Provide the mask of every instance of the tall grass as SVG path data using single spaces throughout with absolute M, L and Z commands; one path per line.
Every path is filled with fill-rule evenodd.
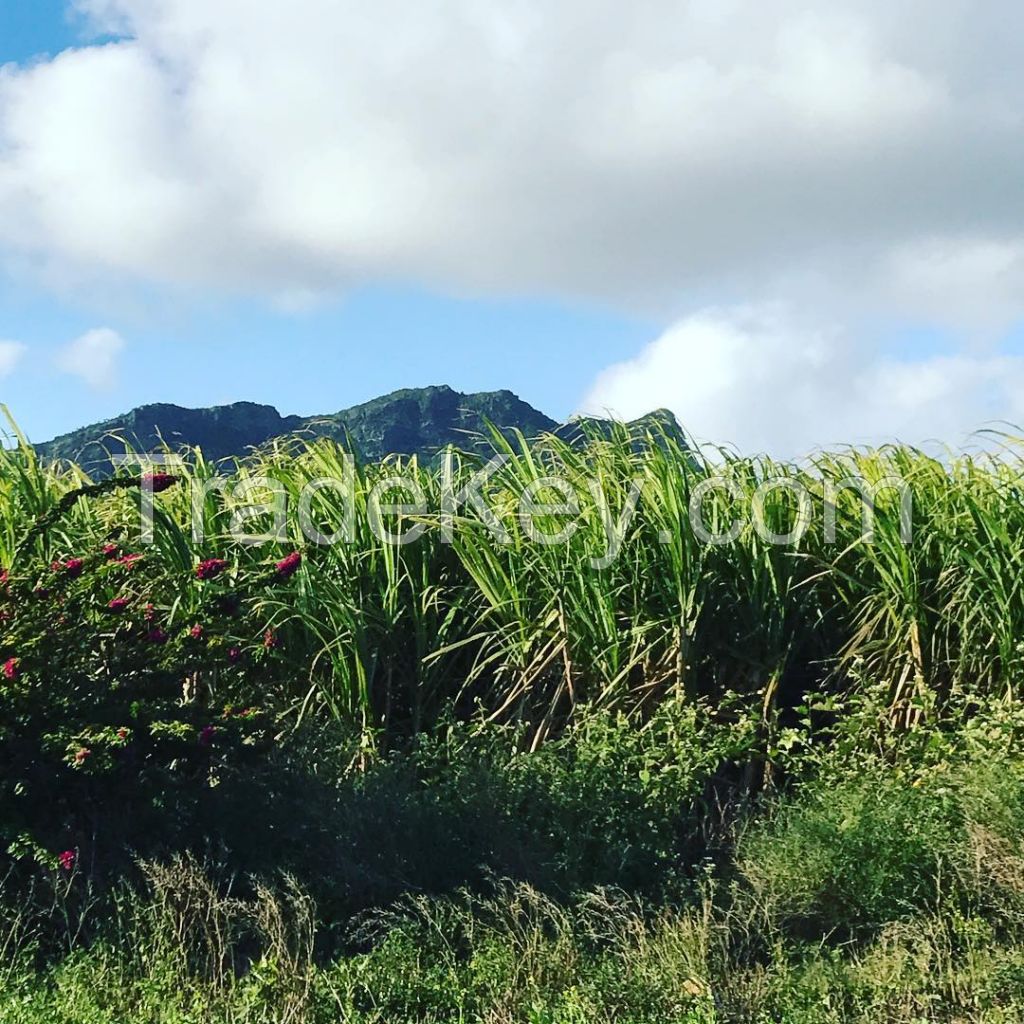
M 273 628 L 290 663 L 289 689 L 266 700 L 301 725 L 246 788 L 210 805 L 225 825 L 180 845 L 244 867 L 211 871 L 184 854 L 142 864 L 102 893 L 84 871 L 52 868 L 0 883 L 0 1019 L 22 1024 L 57 1021 L 474 1021 L 492 1024 L 675 1023 L 1020 1020 L 1024 1006 L 1024 815 L 1017 688 L 1024 662 L 1024 460 L 1020 443 L 1007 437 L 999 454 L 933 456 L 907 446 L 822 453 L 800 464 L 687 447 L 668 436 L 635 439 L 623 430 L 579 442 L 493 433 L 490 447 L 505 458 L 484 487 L 488 513 L 469 503 L 447 518 L 444 501 L 482 470 L 481 455 L 353 466 L 334 442 L 275 441 L 227 468 L 184 450 L 181 482 L 158 496 L 148 565 L 181 580 L 175 621 L 193 623 L 205 604 L 192 567 L 215 555 L 260 576 L 253 640 Z M 81 467 L 43 464 L 15 429 L 0 453 L 0 567 L 47 576 L 50 561 L 140 545 L 137 487 L 95 492 Z M 374 489 L 395 475 L 418 485 L 429 511 L 385 515 L 389 529 L 418 528 L 417 542 L 395 547 L 374 528 Z M 522 499 L 572 504 L 554 477 L 569 482 L 578 529 L 562 544 L 541 544 L 521 515 Z M 305 540 L 294 513 L 312 482 L 341 481 L 312 493 L 310 512 L 321 531 L 348 530 L 343 542 L 320 547 Z M 739 523 L 730 543 L 707 543 L 692 526 L 691 500 L 704 489 L 704 525 L 717 534 Z M 751 799 L 750 772 L 776 764 L 789 782 Z M 290 511 L 280 530 L 252 505 L 275 493 Z M 297 574 L 276 582 L 269 569 L 294 547 L 305 554 Z M 870 533 L 853 481 L 880 490 Z M 560 532 L 568 517 L 551 510 L 531 522 L 542 535 Z M 241 542 L 232 526 L 241 516 L 252 536 Z M 623 527 L 609 558 L 609 524 Z M 144 589 L 147 561 L 131 577 Z
M 822 453 L 799 465 L 721 451 L 703 453 L 660 435 L 639 443 L 623 431 L 583 443 L 493 434 L 492 445 L 508 460 L 488 481 L 486 497 L 509 542 L 499 543 L 481 511 L 465 504 L 449 525 L 441 515 L 446 469 L 412 460 L 356 467 L 349 483 L 355 513 L 347 542 L 308 550 L 301 572 L 265 598 L 265 621 L 286 635 L 295 666 L 295 714 L 325 713 L 360 726 L 371 739 L 423 728 L 443 712 L 527 722 L 535 745 L 561 726 L 581 703 L 640 713 L 670 692 L 719 699 L 732 692 L 762 700 L 766 725 L 809 689 L 844 686 L 864 673 L 890 681 L 892 707 L 907 718 L 956 693 L 1013 692 L 1021 669 L 1024 610 L 1020 568 L 1024 554 L 1024 462 L 1019 441 L 1008 438 L 1000 455 L 953 455 L 941 460 L 907 446 Z M 250 485 L 249 496 L 209 486 L 194 503 L 192 487 L 214 480 L 218 470 L 197 451 L 184 451 L 186 484 L 157 497 L 155 555 L 182 570 L 215 553 L 245 566 L 268 564 L 287 546 L 305 544 L 291 515 L 284 534 L 239 545 L 228 535 L 233 518 L 274 480 L 293 512 L 306 485 L 319 478 L 348 479 L 344 452 L 330 440 L 276 442 L 242 460 L 231 482 Z M 138 513 L 128 492 L 80 501 L 25 553 L 18 546 L 37 520 L 88 479 L 76 466 L 44 466 L 18 434 L 0 453 L 0 563 L 9 567 L 16 557 L 57 558 L 95 547 L 114 535 L 131 544 Z M 371 529 L 370 494 L 381 480 L 399 473 L 423 488 L 431 513 L 405 519 L 424 530 L 418 542 L 396 548 Z M 532 487 L 538 500 L 565 501 L 543 483 L 552 474 L 569 480 L 579 500 L 578 531 L 565 543 L 545 546 L 530 538 L 518 514 L 522 496 Z M 853 478 L 872 484 L 899 477 L 913 494 L 913 537 L 907 544 L 899 495 L 881 493 L 872 536 L 865 535 L 860 495 L 836 486 Z M 802 487 L 814 498 L 806 523 L 785 485 L 774 488 L 763 503 L 764 522 L 776 534 L 800 527 L 790 545 L 768 544 L 750 517 L 757 487 L 779 479 Z M 716 531 L 743 517 L 732 543 L 704 544 L 689 523 L 690 496 L 712 476 L 731 482 L 706 493 L 704 519 Z M 312 515 L 325 532 L 345 524 L 345 506 L 336 489 L 323 489 L 311 501 Z M 482 465 L 480 456 L 458 454 L 448 482 L 460 489 Z M 616 559 L 608 558 L 608 528 L 634 503 Z M 566 524 L 563 516 L 536 521 L 541 532 L 555 533 Z M 836 537 L 828 538 L 826 511 L 832 503 Z M 205 539 L 198 545 L 192 531 L 198 521 Z
M 405 883 L 385 905 L 347 916 L 316 902 L 287 874 L 262 882 L 188 856 L 140 863 L 136 878 L 117 887 L 113 908 L 61 957 L 34 958 L 28 918 L 15 909 L 0 973 L 0 1019 L 17 1024 L 151 1020 L 179 1024 L 350 1021 L 354 1024 L 539 1024 L 751 1024 L 844 1024 L 1019 1021 L 1024 1010 L 1024 772 L 1015 751 L 1024 733 L 1021 711 L 994 700 L 965 728 L 893 731 L 883 755 L 871 754 L 872 730 L 846 724 L 859 747 L 806 754 L 818 770 L 790 792 L 762 801 L 725 846 L 683 877 L 674 877 L 678 857 L 657 858 L 654 874 L 667 888 L 634 888 L 621 870 L 615 886 L 594 879 L 560 893 L 520 875 L 440 891 Z M 535 754 L 508 760 L 490 805 L 524 821 L 538 855 L 547 837 L 578 846 L 590 864 L 603 851 L 609 866 L 633 850 L 645 817 L 664 817 L 668 826 L 691 793 L 708 734 L 679 723 L 649 744 L 642 731 L 598 715 L 593 735 L 579 728 Z M 581 841 L 581 819 L 564 806 L 549 831 L 522 786 L 539 784 L 594 816 L 591 842 Z M 482 779 L 473 758 L 462 756 L 451 781 L 458 793 Z M 663 766 L 642 784 L 645 799 L 634 802 L 637 756 Z M 877 710 L 871 697 L 849 703 L 850 718 Z M 479 819 L 476 803 L 458 811 L 464 827 Z M 439 856 L 432 842 L 420 841 L 418 860 Z M 378 853 L 390 840 L 374 819 Z M 0 909 L 13 902 L 0 884 Z

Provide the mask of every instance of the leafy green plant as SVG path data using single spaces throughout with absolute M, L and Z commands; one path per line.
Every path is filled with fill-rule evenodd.
M 294 571 L 292 561 L 260 575 L 233 572 L 222 559 L 202 562 L 184 579 L 150 555 L 124 551 L 110 541 L 101 548 L 76 552 L 47 564 L 28 558 L 0 578 L 0 828 L 10 856 L 30 855 L 70 873 L 77 869 L 100 869 L 104 855 L 172 834 L 186 823 L 174 819 L 206 791 L 263 754 L 272 742 L 276 709 L 265 702 L 279 676 L 280 642 L 270 628 L 254 635 L 253 590 Z

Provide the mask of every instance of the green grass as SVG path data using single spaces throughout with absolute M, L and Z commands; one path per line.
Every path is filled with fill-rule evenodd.
M 248 1021 L 694 1024 L 1005 1023 L 1024 1017 L 1024 720 L 1016 702 L 1024 652 L 1024 462 L 1013 438 L 1000 455 L 933 457 L 906 447 L 822 454 L 800 466 L 718 452 L 709 460 L 659 437 L 640 447 L 624 436 L 578 448 L 557 440 L 494 439 L 510 460 L 491 480 L 486 496 L 510 543 L 496 544 L 479 510 L 461 509 L 449 545 L 438 514 L 413 517 L 423 539 L 400 549 L 382 542 L 368 524 L 373 485 L 401 467 L 439 509 L 446 482 L 442 468 L 413 464 L 357 467 L 354 479 L 355 532 L 346 544 L 314 549 L 289 519 L 288 537 L 239 546 L 226 533 L 244 497 L 212 490 L 197 509 L 208 539 L 195 543 L 189 485 L 159 495 L 152 563 L 187 580 L 196 561 L 218 554 L 242 569 L 257 569 L 297 544 L 305 551 L 301 572 L 260 596 L 258 631 L 272 626 L 286 638 L 289 678 L 264 698 L 280 741 L 265 761 L 204 793 L 192 833 L 112 879 L 25 869 L 17 849 L 5 853 L 0 912 L 0 1020 L 3 1024 Z M 0 449 L 0 565 L 16 570 L 99 549 L 111 536 L 133 548 L 138 498 L 128 491 L 76 496 L 87 481 L 76 467 L 43 466 L 26 446 Z M 736 494 L 712 491 L 706 518 L 720 528 L 748 509 L 759 484 L 784 477 L 813 495 L 812 518 L 794 545 L 770 545 L 748 524 L 730 545 L 701 544 L 686 521 L 690 496 L 714 473 L 735 483 Z M 244 462 L 240 480 L 278 479 L 294 508 L 306 482 L 346 475 L 342 451 L 329 441 L 307 446 L 277 443 Z M 516 514 L 521 495 L 555 471 L 574 483 L 582 526 L 566 546 L 533 544 Z M 825 535 L 825 497 L 847 478 L 906 480 L 914 496 L 912 543 L 904 543 L 898 496 L 882 497 L 873 539 L 865 538 L 855 492 L 838 493 L 834 543 Z M 607 523 L 637 501 L 617 559 L 605 561 Z M 763 512 L 775 532 L 796 522 L 792 500 L 776 489 Z M 344 507 L 325 489 L 313 501 L 318 522 L 340 526 Z M 174 603 L 178 622 L 201 607 L 199 585 L 186 581 Z M 190 452 L 185 483 L 212 479 L 216 467 Z M 480 467 L 470 456 L 455 459 L 455 490 Z M 45 531 L 36 526 L 65 502 L 69 507 Z
M 880 738 L 877 732 L 862 735 L 860 761 L 839 746 L 807 761 L 805 778 L 786 792 L 767 795 L 717 831 L 699 858 L 674 830 L 708 820 L 697 781 L 713 774 L 702 758 L 706 736 L 693 718 L 661 723 L 656 739 L 639 743 L 628 724 L 580 731 L 521 759 L 497 759 L 505 738 L 477 735 L 401 760 L 468 838 L 481 813 L 470 787 L 482 787 L 505 830 L 489 824 L 475 854 L 510 874 L 477 878 L 467 887 L 434 873 L 431 895 L 428 864 L 450 856 L 426 835 L 407 861 L 386 866 L 393 837 L 380 832 L 380 817 L 365 821 L 360 860 L 401 879 L 391 900 L 377 908 L 341 914 L 289 877 L 271 873 L 264 882 L 230 875 L 213 862 L 184 858 L 146 864 L 102 906 L 79 907 L 67 949 L 44 957 L 32 943 L 32 922 L 10 906 L 0 936 L 12 935 L 0 983 L 0 1018 L 6 1022 L 245 1021 L 451 1022 L 715 1022 L 1011 1022 L 1024 1010 L 1024 763 L 1019 756 L 1020 714 L 1012 707 L 993 705 L 962 726 Z M 614 859 L 627 858 L 646 835 L 648 847 L 616 886 Z M 578 809 L 548 817 L 547 809 L 562 800 Z M 375 801 L 387 800 L 384 783 L 371 791 Z
M 425 516 L 421 541 L 399 549 L 382 542 L 370 529 L 369 498 L 374 484 L 399 470 L 419 483 L 433 511 L 442 507 L 444 470 L 412 463 L 358 467 L 353 480 L 355 525 L 351 542 L 313 550 L 289 591 L 266 602 L 266 621 L 289 629 L 298 645 L 295 713 L 331 715 L 365 730 L 371 743 L 426 728 L 453 707 L 503 720 L 530 720 L 538 743 L 580 705 L 632 710 L 677 689 L 717 699 L 723 693 L 763 694 L 768 709 L 813 685 L 848 681 L 851 666 L 891 683 L 890 703 L 907 714 L 929 695 L 942 699 L 954 692 L 999 693 L 1014 689 L 1021 665 L 1024 613 L 1019 566 L 1024 555 L 1024 463 L 1014 438 L 999 457 L 957 456 L 941 462 L 909 447 L 824 454 L 800 466 L 722 453 L 707 461 L 663 438 L 639 449 L 626 435 L 582 448 L 551 438 L 538 444 L 494 438 L 510 462 L 489 481 L 488 500 L 511 543 L 496 544 L 479 510 L 467 505 L 456 517 L 450 546 L 440 515 Z M 260 564 L 282 550 L 280 540 L 239 546 L 226 536 L 232 514 L 258 494 L 261 478 L 275 479 L 290 501 L 289 542 L 303 544 L 294 515 L 303 486 L 319 477 L 346 478 L 342 451 L 327 440 L 308 446 L 278 443 L 246 460 L 237 477 L 257 488 L 246 496 L 211 490 L 193 511 L 191 485 L 176 488 L 157 498 L 156 550 L 164 566 L 186 570 L 202 557 L 221 554 L 241 566 Z M 138 516 L 133 492 L 80 501 L 44 535 L 23 546 L 33 524 L 83 482 L 79 469 L 43 466 L 25 446 L 0 452 L 0 564 L 70 556 L 118 533 L 130 542 Z M 521 494 L 553 472 L 570 480 L 581 502 L 580 527 L 569 543 L 550 547 L 530 542 L 516 513 Z M 747 520 L 757 486 L 781 478 L 801 484 L 813 498 L 811 520 L 796 545 L 768 545 Z M 902 478 L 913 493 L 913 542 L 902 543 L 899 497 L 882 492 L 872 542 L 863 537 L 860 497 L 849 487 L 834 494 L 836 538 L 826 537 L 826 497 L 850 477 L 871 483 Z M 717 546 L 700 543 L 687 521 L 690 495 L 713 473 L 734 482 L 739 499 L 717 489 L 708 496 L 707 522 L 729 524 L 738 511 L 746 522 L 735 543 Z M 605 518 L 617 521 L 636 487 L 636 510 L 614 562 L 599 562 L 608 552 Z M 764 520 L 783 533 L 796 522 L 791 495 L 775 489 L 765 502 Z M 313 498 L 313 518 L 327 528 L 345 519 L 339 495 L 327 489 Z M 189 484 L 210 480 L 216 468 L 192 451 L 186 473 Z M 468 481 L 480 463 L 469 457 L 456 460 L 454 489 Z M 193 521 L 201 520 L 207 540 L 194 544 Z M 565 523 L 553 520 L 538 527 L 550 533 Z

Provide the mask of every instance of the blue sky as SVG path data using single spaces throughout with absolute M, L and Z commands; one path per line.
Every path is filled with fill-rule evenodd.
M 275 405 L 284 413 L 308 414 L 335 411 L 398 388 L 444 383 L 465 391 L 510 388 L 552 417 L 569 417 L 590 381 L 604 366 L 635 354 L 658 329 L 650 319 L 616 315 L 595 306 L 536 300 L 455 299 L 411 287 L 365 287 L 301 312 L 285 312 L 258 298 L 196 297 L 184 308 L 157 301 L 120 310 L 121 303 L 94 303 L 87 297 L 51 293 L 20 278 L 0 284 L 0 338 L 16 339 L 30 348 L 17 375 L 0 384 L 0 394 L 27 435 L 37 440 L 156 400 L 196 407 L 247 399 Z M 95 38 L 62 0 L 0 0 L 0 63 L 27 63 Z M 116 330 L 127 341 L 115 380 L 109 388 L 93 389 L 53 366 L 58 350 L 99 323 Z
M 612 0 L 526 0 L 511 7 L 496 0 L 380 1 L 371 7 L 353 0 L 0 0 L 0 395 L 32 438 L 43 438 L 154 400 L 201 406 L 247 398 L 301 414 L 333 411 L 397 388 L 443 382 L 465 391 L 508 387 L 553 416 L 610 410 L 627 417 L 667 405 L 696 436 L 786 455 L 828 443 L 939 438 L 955 443 L 993 420 L 1024 422 L 1024 121 L 1012 112 L 1024 109 L 1024 7 L 1006 0 L 971 9 L 956 0 L 933 0 L 924 37 L 913 8 L 876 0 L 832 0 L 811 10 L 799 0 L 766 5 L 658 0 L 628 10 Z
M 76 19 L 68 13 L 64 0 L 0 0 L 0 38 L 3 48 L 0 62 L 29 60 L 41 54 L 53 54 L 75 43 L 78 37 Z
M 651 323 L 550 303 L 522 301 L 457 301 L 415 290 L 364 288 L 337 302 L 304 312 L 282 312 L 257 301 L 203 302 L 177 315 L 166 313 L 102 318 L 127 340 L 112 387 L 96 390 L 53 366 L 60 348 L 98 322 L 95 314 L 44 295 L 6 294 L 0 302 L 1 335 L 23 340 L 31 351 L 17 374 L 6 382 L 4 397 L 25 432 L 37 439 L 153 401 L 202 406 L 247 400 L 275 405 L 284 413 L 311 414 L 333 412 L 398 388 L 445 382 L 462 391 L 509 388 L 554 417 L 569 417 L 589 381 L 607 364 L 633 356 L 657 330 Z

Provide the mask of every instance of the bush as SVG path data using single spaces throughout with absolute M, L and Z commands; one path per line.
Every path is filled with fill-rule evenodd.
M 523 750 L 514 728 L 454 729 L 438 740 L 422 739 L 415 755 L 418 773 L 439 804 L 472 821 L 485 822 L 493 839 L 488 858 L 493 872 L 566 893 L 611 885 L 630 891 L 655 892 L 674 876 L 688 872 L 704 855 L 715 832 L 713 818 L 716 802 L 726 801 L 758 744 L 753 720 L 746 715 L 718 717 L 707 708 L 679 697 L 663 702 L 644 724 L 617 714 L 584 715 L 567 734 L 530 753 Z M 718 839 L 724 838 L 724 822 L 719 822 Z
M 916 788 L 876 765 L 866 765 L 862 775 L 839 782 L 831 779 L 806 786 L 798 799 L 781 803 L 769 821 L 752 826 L 739 842 L 738 867 L 756 905 L 769 921 L 793 934 L 864 938 L 888 924 L 932 908 L 939 894 L 940 878 L 951 863 L 955 842 L 963 824 L 961 811 L 953 800 L 936 789 L 923 786 Z
M 85 552 L 45 565 L 26 563 L 0 580 L 0 841 L 12 857 L 30 857 L 70 873 L 77 866 L 101 875 L 124 850 L 145 851 L 187 842 L 198 808 L 215 787 L 225 787 L 251 769 L 272 746 L 274 707 L 266 698 L 275 692 L 279 656 L 273 636 L 263 641 L 251 609 L 254 579 L 223 574 L 186 594 L 185 581 L 150 558 L 120 551 L 112 544 L 104 551 Z

